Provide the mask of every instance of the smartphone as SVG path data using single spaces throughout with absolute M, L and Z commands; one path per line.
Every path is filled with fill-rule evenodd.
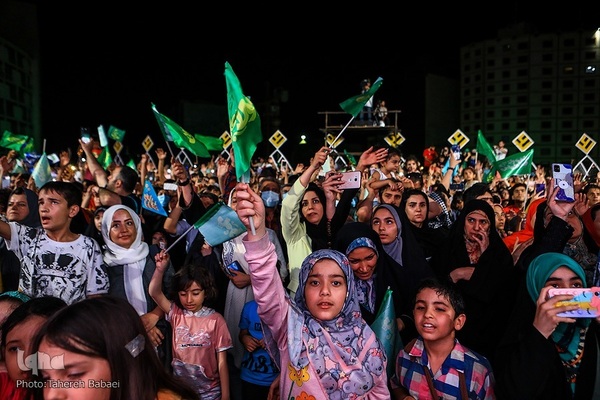
M 228 275 L 233 276 L 235 275 L 230 271 L 240 272 L 243 272 L 242 268 L 239 263 L 238 261 L 233 261 L 233 262 L 226 266 L 225 270 Z
M 357 189 L 361 187 L 361 179 L 362 175 L 360 171 L 349 171 L 347 172 L 343 172 L 340 180 L 343 182 L 336 188 L 341 189 Z
M 551 288 L 548 293 L 549 297 L 566 294 L 574 296 L 573 299 L 557 302 L 555 306 L 558 307 L 568 305 L 578 305 L 579 309 L 558 313 L 557 316 L 575 318 L 594 318 L 600 315 L 600 287 L 594 287 L 592 288 Z
M 453 155 L 455 160 L 461 160 L 461 149 L 459 145 L 457 144 L 453 144 L 451 147 L 451 151 Z
M 572 167 L 570 164 L 552 163 L 552 173 L 554 180 L 555 184 L 559 189 L 557 193 L 555 198 L 557 201 L 570 202 L 574 202 L 575 198 L 574 189 Z
M 81 134 L 81 138 L 84 143 L 88 143 L 91 141 L 91 137 L 89 131 L 89 129 L 84 127 L 81 127 L 80 130 Z
M 449 185 L 450 189 L 451 190 L 464 190 L 464 183 L 452 183 Z

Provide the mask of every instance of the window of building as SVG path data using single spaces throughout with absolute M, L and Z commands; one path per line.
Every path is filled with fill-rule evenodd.
M 501 124 L 501 129 L 504 131 L 508 131 L 510 128 L 510 124 L 506 122 L 505 122 Z
M 561 121 L 561 128 L 565 129 L 569 129 L 573 127 L 573 122 L 570 120 L 565 120 Z
M 463 95 L 466 97 L 470 96 L 470 89 L 466 89 L 463 91 Z
M 521 108 L 517 109 L 517 115 L 518 117 L 522 117 L 527 116 L 528 113 L 526 108 Z
M 495 112 L 492 110 L 486 112 L 486 118 L 494 118 Z
M 571 134 L 562 134 L 561 137 L 561 142 L 565 143 L 565 142 L 569 143 L 573 142 L 573 138 Z
M 542 102 L 552 102 L 552 100 L 553 96 L 550 94 L 543 94 L 541 98 Z
M 590 129 L 595 128 L 596 124 L 595 126 L 594 121 L 590 120 L 583 120 L 582 123 L 583 128 L 586 129 Z
M 566 38 L 565 40 L 564 38 L 563 45 L 566 47 L 574 47 L 575 45 L 575 40 L 572 38 Z
M 551 81 L 543 81 L 541 85 L 543 89 L 552 89 L 553 87 L 553 82 Z
M 505 105 L 510 104 L 510 98 L 508 97 L 502 97 L 502 104 Z
M 503 84 L 502 87 L 502 91 L 505 92 L 510 91 L 510 85 L 508 84 Z
M 476 82 L 480 82 L 481 80 L 481 76 L 480 74 L 476 74 L 474 77 L 474 81 Z
M 518 63 L 525 64 L 523 63 L 528 63 L 529 59 L 530 58 L 526 55 L 522 55 L 517 58 Z
M 523 103 L 527 103 L 528 101 L 528 96 L 524 95 L 521 95 L 517 97 L 517 103 L 521 104 Z
M 495 73 L 493 72 L 488 72 L 487 75 L 487 79 L 490 80 L 496 79 L 495 78 Z
M 474 115 L 474 119 L 475 119 L 479 120 L 481 117 L 481 113 L 479 112 L 475 112 Z
M 595 101 L 596 97 L 595 93 L 584 93 L 583 96 L 584 101 L 588 102 L 593 101 Z
M 563 54 L 563 61 L 573 61 L 575 58 L 575 54 L 570 52 Z
M 476 48 L 474 53 L 476 54 L 474 55 L 478 57 L 481 56 L 481 50 L 480 48 Z
M 527 125 L 526 122 L 517 122 L 516 126 L 516 130 L 519 131 L 525 130 Z
M 549 134 L 542 134 L 541 137 L 541 141 L 544 142 L 551 142 L 552 140 L 552 136 Z
M 592 88 L 596 86 L 596 83 L 597 81 L 593 79 L 585 79 L 583 83 L 583 86 L 586 88 Z
M 477 87 L 474 89 L 474 93 L 477 95 L 481 94 L 481 87 Z
M 464 66 L 464 70 L 465 72 L 469 72 L 471 69 L 471 68 L 470 64 L 465 64 Z
M 493 59 L 488 59 L 486 63 L 488 67 L 494 67 L 495 65 L 495 60 Z
M 493 106 L 495 103 L 495 98 L 487 98 L 486 100 L 486 104 L 489 106 Z
M 502 64 L 506 66 L 509 65 L 510 65 L 510 58 L 506 57 L 504 59 L 503 57 Z
M 540 154 L 543 156 L 550 156 L 552 153 L 550 148 L 540 148 Z
M 510 78 L 510 71 L 504 70 L 506 71 L 502 71 L 502 77 L 505 79 Z
M 476 99 L 475 101 L 474 99 L 474 107 L 480 107 L 481 105 L 481 101 L 480 99 Z
M 563 73 L 568 74 L 573 74 L 574 70 L 575 69 L 571 66 L 565 66 L 563 69 Z
M 474 65 L 475 70 L 476 69 L 480 69 L 481 67 L 481 61 L 476 61 Z
M 550 108 L 542 108 L 541 111 L 541 115 L 548 116 L 552 115 L 552 109 Z
M 520 41 L 517 45 L 517 48 L 520 50 L 528 50 L 529 48 L 529 42 L 525 41 L 521 42 Z
M 547 62 L 552 62 L 553 60 L 553 54 L 551 53 L 547 53 L 549 54 L 543 54 L 542 57 L 542 61 Z
M 491 123 L 487 123 L 489 124 L 486 124 L 486 131 L 493 131 L 495 127 L 495 124 Z
M 573 108 L 571 107 L 562 107 L 561 111 L 561 115 L 567 116 L 568 115 L 572 115 L 573 113 Z
M 517 85 L 517 89 L 520 90 L 527 90 L 529 87 L 529 83 L 527 82 L 519 82 Z
M 562 83 L 562 88 L 565 89 L 570 89 L 574 87 L 574 81 L 569 79 L 567 80 L 563 80 Z
M 553 68 L 549 67 L 546 67 L 542 68 L 542 75 L 547 76 L 551 76 L 553 73 Z
M 502 116 L 503 118 L 507 118 L 511 115 L 510 114 L 509 110 L 503 109 L 502 112 Z
M 584 58 L 587 60 L 595 60 L 596 58 L 596 52 L 594 51 L 586 51 L 584 54 Z
M 549 40 L 544 40 L 542 43 L 542 47 L 545 48 L 552 48 L 554 44 L 552 39 Z
M 570 102 L 573 101 L 574 97 L 572 93 L 566 93 L 562 94 L 562 100 L 566 102 Z
M 590 115 L 595 114 L 595 108 L 593 107 L 583 107 L 583 114 L 586 115 Z
M 561 156 L 570 156 L 571 154 L 571 149 L 568 147 L 561 147 L 560 150 Z

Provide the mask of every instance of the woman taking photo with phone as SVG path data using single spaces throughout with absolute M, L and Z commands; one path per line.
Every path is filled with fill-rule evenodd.
M 528 267 L 525 280 L 519 289 L 513 314 L 509 320 L 507 332 L 498 349 L 494 371 L 497 382 L 496 391 L 498 399 L 525 400 L 595 399 L 600 388 L 599 371 L 600 318 L 571 318 L 557 316 L 561 312 L 577 309 L 578 306 L 567 305 L 557 306 L 557 302 L 571 300 L 573 295 L 559 295 L 549 298 L 548 293 L 551 288 L 578 288 L 585 287 L 585 272 L 575 260 L 562 253 L 549 252 L 536 257 Z

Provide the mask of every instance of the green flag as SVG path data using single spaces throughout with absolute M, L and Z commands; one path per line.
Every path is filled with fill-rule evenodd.
M 211 156 L 206 146 L 194 136 L 189 133 L 179 125 L 166 116 L 158 112 L 154 104 L 152 104 L 152 109 L 156 118 L 163 135 L 167 141 L 172 141 L 180 148 L 185 148 L 195 155 L 202 158 L 210 158 Z
M 251 165 L 251 161 L 258 144 L 262 141 L 261 124 L 260 116 L 249 98 L 244 95 L 239 80 L 228 62 L 225 62 L 225 73 L 227 92 L 229 123 L 235 162 L 236 172 L 236 176 L 239 181 L 249 182 L 249 175 L 245 175 L 248 179 L 242 180 L 242 176 L 249 172 Z
M 213 247 L 232 239 L 246 232 L 246 228 L 243 224 L 234 210 L 221 201 L 211 206 L 204 214 L 194 225 L 200 232 L 204 236 L 206 243 Z
M 41 188 L 44 184 L 52 180 L 51 169 L 46 153 L 44 152 L 34 167 L 31 175 L 35 182 L 37 189 Z
M 379 76 L 367 92 L 354 96 L 340 103 L 340 107 L 346 112 L 350 114 L 354 117 L 357 117 L 360 112 L 369 99 L 371 98 L 383 83 L 383 79 Z
M 485 156 L 492 165 L 496 160 L 495 153 L 491 145 L 487 141 L 483 134 L 479 129 L 477 139 L 476 149 L 478 153 Z
M 22 148 L 21 151 L 21 155 L 24 156 L 26 152 L 27 153 L 30 153 L 34 151 L 34 139 L 33 137 L 29 137 L 25 144 Z
M 224 140 L 219 137 L 206 136 L 197 134 L 194 134 L 194 137 L 202 143 L 206 147 L 208 151 L 222 151 L 223 149 L 223 141 Z
M 532 166 L 534 149 L 530 149 L 530 150 L 505 157 L 504 159 L 494 162 L 493 167 L 490 173 L 492 177 L 494 176 L 496 171 L 498 171 L 503 179 L 507 178 L 514 175 L 529 175 L 532 171 Z
M 344 149 L 344 153 L 348 159 L 349 163 L 353 166 L 356 166 L 357 164 L 357 162 L 354 156 L 346 151 L 346 149 Z
M 99 163 L 104 169 L 108 170 L 109 166 L 111 165 L 113 161 L 112 157 L 108 148 L 108 146 L 102 148 L 102 152 L 101 153 L 98 157 L 97 159 Z
M 120 129 L 115 127 L 111 125 L 109 128 L 108 133 L 108 137 L 116 141 L 123 142 L 123 141 L 125 134 L 125 130 Z
M 371 326 L 377 337 L 380 341 L 387 357 L 387 372 L 390 377 L 394 374 L 396 357 L 398 353 L 403 346 L 396 321 L 395 310 L 392 295 L 393 291 L 388 287 L 376 317 Z
M 1 139 L 0 140 L 0 146 L 17 151 L 17 152 L 21 152 L 22 147 L 24 147 L 29 139 L 29 136 L 25 135 L 14 134 L 7 130 L 5 130 Z

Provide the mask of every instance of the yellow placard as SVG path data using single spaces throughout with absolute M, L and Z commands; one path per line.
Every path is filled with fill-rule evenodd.
M 344 138 L 343 137 L 339 137 L 336 141 L 335 138 L 337 137 L 331 134 L 327 134 L 326 138 L 327 142 L 330 147 L 337 148 L 344 140 Z M 335 139 L 335 144 L 334 142 Z
M 530 148 L 534 143 L 533 139 L 524 131 L 522 131 L 519 135 L 512 140 L 512 142 L 519 151 L 523 152 Z
M 460 146 L 461 150 L 470 140 L 460 129 L 457 129 L 448 139 L 449 143 L 452 145 L 456 144 Z
M 143 146 L 147 153 L 152 147 L 153 147 L 154 143 L 150 136 L 148 134 L 142 143 Z
M 230 134 L 228 133 L 230 132 L 225 131 L 220 137 L 223 141 L 223 149 L 227 149 L 232 143 L 232 139 Z
M 406 140 L 404 136 L 399 132 L 394 132 L 396 133 L 391 133 L 387 136 L 383 138 L 390 146 L 395 148 L 399 146 Z
M 585 133 L 583 133 L 583 134 L 579 140 L 576 144 L 576 147 L 586 154 L 587 155 L 593 148 L 596 144 L 596 141 L 590 137 L 590 136 Z
M 118 155 L 121 151 L 123 147 L 122 143 L 120 141 L 116 141 L 113 146 L 113 148 Z
M 280 147 L 287 141 L 287 139 L 278 129 L 270 138 L 269 140 L 271 144 L 273 144 L 274 147 L 278 149 Z

